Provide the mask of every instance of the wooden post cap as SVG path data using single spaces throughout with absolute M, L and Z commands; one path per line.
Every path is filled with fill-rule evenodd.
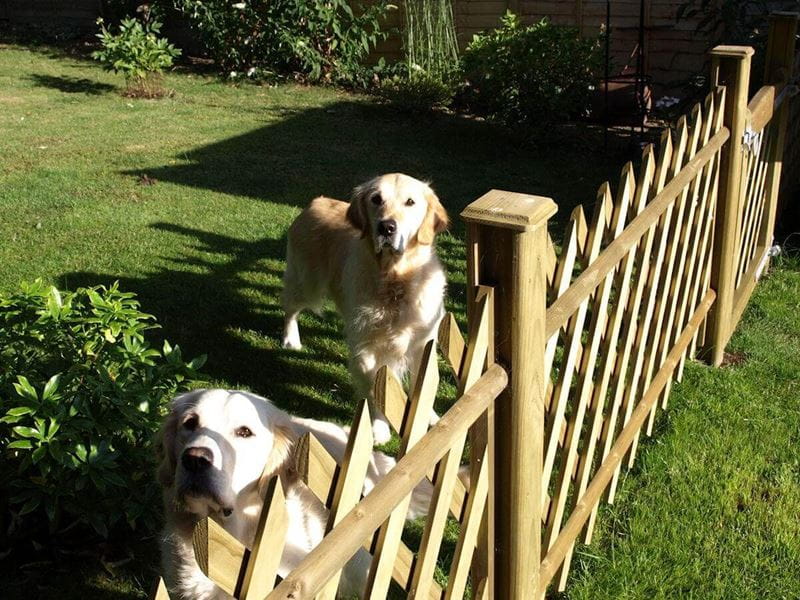
M 721 56 L 739 58 L 745 58 L 754 56 L 755 51 L 752 47 L 748 46 L 728 45 L 718 45 L 710 50 L 710 54 L 714 56 Z
M 499 190 L 491 190 L 467 206 L 461 214 L 462 218 L 468 222 L 483 224 L 520 231 L 527 231 L 535 228 L 555 214 L 558 208 L 555 202 L 550 198 L 523 194 Z

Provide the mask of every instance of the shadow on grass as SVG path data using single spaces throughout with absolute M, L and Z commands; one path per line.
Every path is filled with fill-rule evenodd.
M 400 171 L 431 183 L 454 218 L 455 234 L 463 229 L 457 215 L 465 206 L 492 188 L 553 197 L 561 207 L 554 226 L 579 202 L 593 204 L 598 184 L 610 176 L 616 182 L 621 162 L 619 149 L 628 138 L 614 138 L 609 152 L 602 149 L 602 133 L 583 125 L 553 129 L 538 137 L 536 148 L 515 132 L 461 116 L 437 114 L 408 115 L 384 105 L 354 100 L 299 111 L 269 104 L 258 110 L 270 124 L 246 133 L 184 152 L 175 157 L 180 164 L 148 165 L 124 173 L 135 177 L 145 172 L 161 181 L 297 207 L 305 206 L 312 197 L 322 194 L 346 200 L 353 186 L 381 173 Z
M 145 311 L 155 314 L 166 338 L 181 345 L 186 355 L 193 356 L 205 353 L 209 357 L 204 372 L 214 380 L 220 379 L 262 394 L 296 414 L 350 421 L 347 405 L 352 394 L 346 375 L 346 362 L 343 345 L 332 345 L 325 340 L 340 338 L 338 317 L 303 315 L 300 323 L 305 349 L 291 352 L 280 347 L 283 317 L 279 302 L 280 286 L 263 283 L 263 277 L 252 278 L 252 274 L 280 277 L 283 271 L 270 266 L 267 259 L 283 256 L 286 247 L 283 239 L 263 239 L 247 241 L 169 223 L 156 223 L 150 227 L 185 238 L 185 256 L 165 257 L 164 266 L 144 278 L 129 278 L 90 272 L 68 273 L 61 278 L 70 288 L 110 283 L 118 279 L 122 289 L 136 292 Z M 322 400 L 313 390 L 323 390 L 343 399 L 345 405 L 339 406 Z
M 76 94 L 80 93 L 88 95 L 100 95 L 118 90 L 114 85 L 93 81 L 86 78 L 82 78 L 66 76 L 55 76 L 39 74 L 32 74 L 27 77 L 37 86 L 55 89 L 65 93 Z
M 260 202 L 301 207 L 319 193 L 346 199 L 354 185 L 382 172 L 400 171 L 431 181 L 453 218 L 452 234 L 440 237 L 437 248 L 449 274 L 448 309 L 463 317 L 465 304 L 463 226 L 457 213 L 492 187 L 554 197 L 560 201 L 560 212 L 552 227 L 555 235 L 563 229 L 562 220 L 577 202 L 594 203 L 596 186 L 619 164 L 619 154 L 595 153 L 596 133 L 569 132 L 569 141 L 542 140 L 542 148 L 534 151 L 511 133 L 485 123 L 447 115 L 408 116 L 382 106 L 356 101 L 342 101 L 325 107 L 291 111 L 278 106 L 264 106 L 263 113 L 270 124 L 243 134 L 178 154 L 179 164 L 147 165 L 124 173 L 138 177 L 144 172 L 159 181 L 253 199 Z M 305 348 L 300 353 L 280 349 L 283 316 L 279 301 L 285 246 L 284 239 L 263 238 L 244 240 L 172 222 L 151 224 L 154 229 L 182 238 L 180 256 L 162 256 L 155 271 L 144 277 L 121 277 L 111 274 L 87 272 L 63 274 L 60 279 L 68 288 L 120 280 L 121 288 L 138 293 L 145 310 L 156 315 L 166 338 L 181 345 L 190 356 L 208 353 L 207 375 L 266 395 L 283 408 L 303 415 L 349 421 L 352 393 L 346 368 L 347 354 L 338 317 L 303 315 L 300 326 Z

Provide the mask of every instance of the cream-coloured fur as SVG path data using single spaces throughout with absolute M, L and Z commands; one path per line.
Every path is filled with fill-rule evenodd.
M 407 374 L 416 375 L 425 343 L 436 336 L 437 327 L 444 313 L 445 274 L 433 247 L 435 234 L 448 227 L 448 217 L 437 196 L 427 184 L 406 175 L 395 173 L 378 177 L 355 188 L 350 204 L 324 197 L 316 198 L 297 218 L 288 231 L 287 259 L 282 300 L 285 315 L 283 347 L 301 349 L 297 317 L 303 309 L 320 310 L 326 298 L 332 298 L 344 321 L 344 333 L 350 349 L 350 369 L 357 394 L 369 398 L 375 419 L 373 426 L 376 442 L 383 443 L 390 438 L 389 426 L 372 403 L 372 388 L 377 370 L 385 364 L 402 380 Z M 381 224 L 394 223 L 391 233 Z
M 159 447 L 160 462 L 158 476 L 163 489 L 165 527 L 162 539 L 162 561 L 164 577 L 173 600 L 230 600 L 230 596 L 204 575 L 197 562 L 192 546 L 192 528 L 202 517 L 213 516 L 230 533 L 248 547 L 252 546 L 263 500 L 265 483 L 273 476 L 279 475 L 285 491 L 289 523 L 278 575 L 285 576 L 323 539 L 329 512 L 294 472 L 293 447 L 296 440 L 307 432 L 313 433 L 332 456 L 341 464 L 346 449 L 348 432 L 336 424 L 293 416 L 279 409 L 262 397 L 245 392 L 216 389 L 194 391 L 176 397 L 162 429 Z M 345 565 L 338 593 L 343 597 L 362 596 L 372 557 L 362 549 Z M 379 452 L 373 452 L 364 486 L 365 495 L 396 464 L 393 458 Z M 415 489 L 408 517 L 413 518 L 427 513 L 432 491 L 432 485 L 426 479 Z M 192 459 L 192 453 L 204 452 L 204 459 Z

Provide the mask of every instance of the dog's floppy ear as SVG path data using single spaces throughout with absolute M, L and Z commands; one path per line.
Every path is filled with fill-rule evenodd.
M 197 396 L 204 390 L 197 390 L 176 396 L 171 403 L 171 409 L 156 437 L 155 450 L 158 464 L 157 471 L 157 479 L 162 487 L 167 488 L 173 485 L 177 463 L 177 457 L 175 453 L 175 439 L 180 419 L 186 411 L 187 407 L 195 405 Z
M 346 213 L 346 217 L 350 224 L 361 232 L 361 238 L 367 237 L 368 231 L 368 219 L 366 209 L 366 202 L 374 188 L 373 181 L 357 186 L 352 193 L 351 201 Z
M 272 477 L 279 474 L 281 470 L 285 468 L 290 461 L 297 438 L 294 432 L 291 428 L 288 423 L 279 423 L 272 426 L 273 442 L 273 447 L 259 481 L 259 493 L 263 499 L 264 495 L 265 497 L 267 484 Z
M 179 416 L 179 413 L 174 407 L 165 420 L 159 432 L 156 437 L 155 450 L 158 464 L 157 471 L 157 479 L 160 485 L 164 488 L 168 488 L 174 483 L 176 464 L 175 450 L 174 445 Z
M 432 245 L 435 235 L 447 229 L 449 225 L 449 218 L 446 211 L 436 195 L 429 187 L 425 193 L 427 205 L 427 211 L 424 219 L 417 234 L 417 242 L 424 245 Z

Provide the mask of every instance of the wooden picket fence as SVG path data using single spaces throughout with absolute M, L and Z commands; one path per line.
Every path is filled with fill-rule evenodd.
M 646 147 L 638 169 L 625 164 L 615 193 L 607 183 L 600 187 L 591 219 L 578 206 L 571 215 L 559 251 L 551 240 L 546 227 L 557 206 L 550 199 L 492 190 L 461 213 L 467 224 L 468 336 L 463 335 L 451 314 L 442 321 L 438 342 L 430 341 L 408 395 L 385 367 L 375 382 L 375 397 L 401 441 L 397 466 L 362 499 L 363 481 L 373 444 L 368 408 L 362 402 L 354 420 L 345 459 L 338 465 L 312 435 L 297 443 L 295 457 L 300 478 L 330 510 L 327 535 L 284 580 L 276 576 L 286 529 L 283 490 L 277 477 L 270 483 L 256 538 L 249 551 L 211 518 L 199 524 L 195 535 L 197 559 L 209 577 L 238 599 L 278 599 L 335 598 L 342 566 L 363 546 L 373 557 L 364 598 L 384 599 L 394 591 L 409 598 L 541 598 L 550 590 L 564 590 L 576 543 L 590 543 L 600 501 L 613 502 L 622 467 L 633 465 L 641 432 L 650 435 L 657 412 L 666 408 L 672 381 L 681 379 L 686 360 L 703 351 L 716 366 L 722 362 L 726 344 L 768 262 L 789 112 L 788 76 L 791 72 L 798 15 L 781 13 L 772 17 L 765 84 L 748 103 L 751 48 L 722 46 L 712 50 L 712 92 L 671 130 L 664 132 L 658 149 Z M 401 538 L 412 489 L 427 476 L 435 488 L 419 548 L 415 553 Z M 458 383 L 458 399 L 435 426 L 427 424 L 439 384 L 437 348 Z M 458 538 L 451 560 L 441 552 L 446 526 L 458 522 Z M 458 477 L 463 455 L 468 454 L 469 481 Z M 161 581 L 155 598 L 168 597 Z M 437 566 L 448 575 L 435 577 Z

